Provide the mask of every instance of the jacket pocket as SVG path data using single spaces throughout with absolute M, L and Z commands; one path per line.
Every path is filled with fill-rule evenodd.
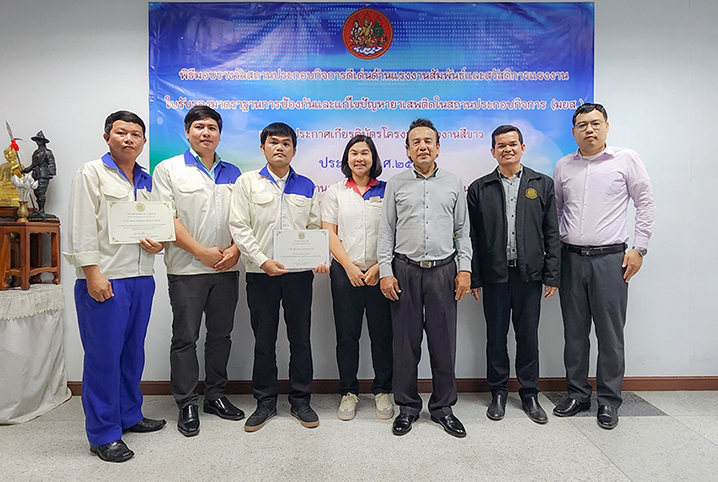
M 109 200 L 116 201 L 132 201 L 134 196 L 132 194 L 132 190 L 128 187 L 121 186 L 117 185 L 101 185 L 101 191 L 103 196 Z
M 293 195 L 285 195 L 285 199 L 294 206 L 301 207 L 308 205 L 309 201 L 309 199 L 305 197 L 301 196 Z
M 254 192 L 253 191 L 251 201 L 258 205 L 264 205 L 268 204 L 272 202 L 274 196 L 270 193 L 262 192 Z
M 310 199 L 303 196 L 293 195 L 285 195 L 284 198 L 286 201 L 286 208 L 289 214 L 290 221 L 294 224 L 295 223 L 300 227 L 297 229 L 305 229 L 308 220 L 310 204 Z
M 203 188 L 202 184 L 192 180 L 182 181 L 184 180 L 178 180 L 177 184 L 177 188 L 180 193 L 187 194 L 202 190 Z

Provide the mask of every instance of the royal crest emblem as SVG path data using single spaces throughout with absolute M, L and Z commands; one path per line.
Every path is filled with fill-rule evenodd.
M 527 198 L 532 200 L 537 198 L 538 197 L 538 193 L 536 189 L 531 187 L 526 189 L 525 194 Z
M 385 15 L 377 10 L 369 8 L 365 8 L 356 11 L 349 15 L 345 21 L 342 31 L 342 37 L 344 45 L 351 54 L 361 59 L 371 60 L 382 56 L 389 48 L 393 40 L 393 28 L 391 23 Z

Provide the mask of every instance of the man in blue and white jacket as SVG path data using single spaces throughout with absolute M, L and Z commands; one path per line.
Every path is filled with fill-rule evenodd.
M 86 432 L 92 453 L 109 462 L 124 462 L 135 455 L 121 439 L 123 432 L 154 432 L 164 427 L 166 420 L 154 420 L 143 417 L 140 383 L 145 361 L 144 343 L 150 316 L 155 286 L 153 275 L 154 254 L 162 250 L 164 244 L 143 238 L 138 244 L 111 244 L 109 233 L 108 204 L 114 202 L 149 201 L 153 178 L 136 162 L 146 142 L 144 122 L 134 113 L 127 111 L 116 111 L 106 118 L 104 129 L 104 138 L 110 150 L 100 159 L 85 163 L 78 170 L 72 182 L 69 211 L 68 249 L 64 254 L 70 264 L 77 268 L 74 295 L 80 334 L 85 353 L 82 386 L 82 399 L 86 422 Z
M 289 165 L 296 153 L 296 132 L 285 123 L 274 123 L 262 129 L 260 149 L 268 162 L 261 170 L 245 173 L 239 180 L 232 196 L 230 223 L 232 237 L 242 253 L 241 259 L 246 268 L 247 297 L 255 340 L 252 386 L 258 409 L 245 422 L 245 431 L 253 432 L 262 428 L 268 419 L 276 415 L 277 385 L 276 345 L 280 303 L 283 307 L 290 347 L 290 395 L 291 413 L 306 428 L 319 426 L 318 416 L 310 406 L 310 386 L 313 376 L 310 335 L 313 270 L 291 271 L 274 258 L 273 237 L 274 230 L 304 230 L 320 228 L 320 210 L 314 183 L 309 179 L 296 173 Z M 322 263 L 314 271 L 318 273 L 328 273 L 328 267 Z
M 167 268 L 169 293 L 173 314 L 170 360 L 172 393 L 179 409 L 178 431 L 189 438 L 199 433 L 198 395 L 195 391 L 199 374 L 196 346 L 203 314 L 205 315 L 206 338 L 205 347 L 205 383 L 203 411 L 228 420 L 240 420 L 244 418 L 242 410 L 234 406 L 225 395 L 235 309 L 238 299 L 238 263 L 240 252 L 232 242 L 228 224 L 231 191 L 240 175 L 239 168 L 221 159 L 216 152 L 221 137 L 222 119 L 218 112 L 206 106 L 195 106 L 184 116 L 185 131 L 190 147 L 184 154 L 162 161 L 154 171 L 155 187 L 152 199 L 169 203 L 175 217 L 176 241 L 167 245 L 165 259 Z

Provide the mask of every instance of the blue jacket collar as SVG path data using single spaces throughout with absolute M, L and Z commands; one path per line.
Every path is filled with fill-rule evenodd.
M 135 162 L 133 169 L 134 187 L 136 193 L 136 189 L 146 189 L 151 192 L 152 186 L 152 179 L 149 173 L 142 166 Z M 117 170 L 129 183 L 129 179 L 123 171 L 119 168 L 109 152 L 102 156 L 102 162 L 108 167 Z
M 274 178 L 273 173 L 270 173 L 268 166 L 268 164 L 264 164 L 266 165 L 259 171 L 259 174 L 266 177 L 272 182 L 276 184 L 276 182 Z M 289 175 L 287 178 L 287 183 L 289 183 L 289 180 L 293 178 L 296 174 L 292 167 L 290 165 L 289 170 Z

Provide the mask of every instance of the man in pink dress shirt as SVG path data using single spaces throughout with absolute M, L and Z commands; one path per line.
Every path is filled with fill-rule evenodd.
M 625 368 L 624 335 L 629 280 L 638 272 L 641 267 L 652 231 L 655 207 L 650 179 L 639 155 L 630 149 L 607 146 L 606 140 L 609 129 L 606 110 L 602 105 L 587 103 L 579 107 L 573 115 L 573 134 L 579 150 L 558 160 L 554 173 L 559 230 L 562 243 L 560 300 L 564 325 L 565 346 L 564 355 L 568 396 L 553 409 L 556 416 L 568 417 L 589 409 L 592 390 L 588 380 L 591 319 L 594 323 L 598 342 L 598 362 L 596 375 L 598 408 L 597 419 L 600 428 L 613 429 L 618 423 L 618 409 L 622 402 L 621 389 Z M 627 222 L 629 199 L 633 201 L 636 213 L 634 238 L 630 250 Z

